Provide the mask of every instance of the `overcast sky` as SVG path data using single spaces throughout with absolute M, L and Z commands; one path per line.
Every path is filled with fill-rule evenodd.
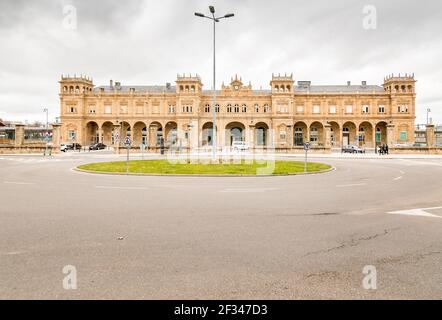
M 0 118 L 14 120 L 44 120 L 43 107 L 49 107 L 51 119 L 59 115 L 58 82 L 61 74 L 85 74 L 93 78 L 95 85 L 108 84 L 109 80 L 120 81 L 124 85 L 163 84 L 176 81 L 176 73 L 199 73 L 207 90 L 211 88 L 211 26 L 208 21 L 195 17 L 194 11 L 208 12 L 207 6 L 213 4 L 220 14 L 235 12 L 235 18 L 224 20 L 218 25 L 218 83 L 229 82 L 232 75 L 238 74 L 246 84 L 250 81 L 255 88 L 268 88 L 272 73 L 293 73 L 295 80 L 311 80 L 313 84 L 345 84 L 348 79 L 355 83 L 365 80 L 372 84 L 382 85 L 384 76 L 393 73 L 415 73 L 417 81 L 417 123 L 425 123 L 426 108 L 430 106 L 434 122 L 442 123 L 442 5 L 441 1 L 379 0 L 313 0 L 309 1 L 281 0 L 266 1 L 250 0 L 145 0 L 93 0 L 51 0 L 0 0 Z M 372 4 L 377 10 L 377 29 L 364 29 L 364 8 Z M 69 18 L 73 15 L 62 11 L 68 4 L 76 8 L 76 29 Z

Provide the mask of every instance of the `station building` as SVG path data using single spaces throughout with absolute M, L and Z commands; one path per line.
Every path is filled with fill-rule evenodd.
M 134 149 L 143 144 L 153 151 L 158 149 L 162 144 L 167 147 L 178 144 L 182 147 L 196 148 L 209 147 L 213 144 L 212 115 L 214 107 L 217 114 L 217 144 L 220 148 L 232 146 L 233 141 L 243 141 L 252 149 L 272 148 L 288 152 L 302 150 L 304 143 L 309 141 L 313 149 L 325 151 L 351 144 L 369 148 L 382 144 L 393 146 L 398 144 L 409 145 L 414 143 L 415 99 L 415 75 L 391 75 L 385 78 L 382 85 L 371 85 L 364 81 L 359 84 L 327 85 L 314 85 L 309 81 L 295 81 L 292 75 L 272 75 L 268 89 L 254 89 L 251 83 L 246 84 L 237 76 L 233 77 L 228 85 L 224 84 L 216 92 L 216 105 L 212 105 L 212 90 L 204 90 L 201 78 L 197 75 L 178 75 L 174 84 L 143 86 L 126 86 L 111 80 L 107 86 L 95 86 L 90 78 L 83 76 L 62 76 L 60 83 L 61 142 L 70 143 L 75 142 L 85 145 L 101 142 L 109 146 L 120 146 L 125 136 L 130 136 Z

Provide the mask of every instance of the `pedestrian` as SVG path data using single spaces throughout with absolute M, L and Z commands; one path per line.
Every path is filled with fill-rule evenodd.
M 389 153 L 389 149 L 388 145 L 385 145 L 385 151 L 388 156 Z

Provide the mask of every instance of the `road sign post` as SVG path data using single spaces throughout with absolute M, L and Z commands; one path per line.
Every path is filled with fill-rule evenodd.
M 304 144 L 305 156 L 305 162 L 304 167 L 304 171 L 306 174 L 308 170 L 307 169 L 308 152 L 310 148 L 310 144 L 311 143 L 307 142 Z
M 125 146 L 127 150 L 127 154 L 126 167 L 126 172 L 128 175 L 129 171 L 129 160 L 130 156 L 129 154 L 131 145 L 131 141 L 130 137 L 126 137 L 124 143 Z
M 140 148 L 142 156 L 142 160 L 144 160 L 144 153 L 146 146 L 143 142 L 140 146 Z

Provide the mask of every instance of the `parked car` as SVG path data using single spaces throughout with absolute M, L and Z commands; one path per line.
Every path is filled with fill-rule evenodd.
M 81 150 L 82 146 L 78 143 L 72 143 L 70 144 L 66 144 L 66 151 L 71 150 Z
M 60 151 L 62 152 L 66 152 L 68 148 L 69 147 L 65 144 L 61 144 L 60 147 Z
M 89 150 L 103 150 L 107 148 L 107 146 L 102 143 L 97 143 L 95 144 L 94 144 L 90 146 L 89 145 Z
M 232 146 L 233 150 L 238 151 L 244 151 L 249 150 L 249 146 L 243 141 L 233 141 Z
M 342 153 L 354 153 L 352 154 L 358 153 L 362 154 L 365 153 L 365 149 L 362 148 L 358 146 L 354 145 L 347 145 L 349 146 L 344 146 L 342 149 Z

